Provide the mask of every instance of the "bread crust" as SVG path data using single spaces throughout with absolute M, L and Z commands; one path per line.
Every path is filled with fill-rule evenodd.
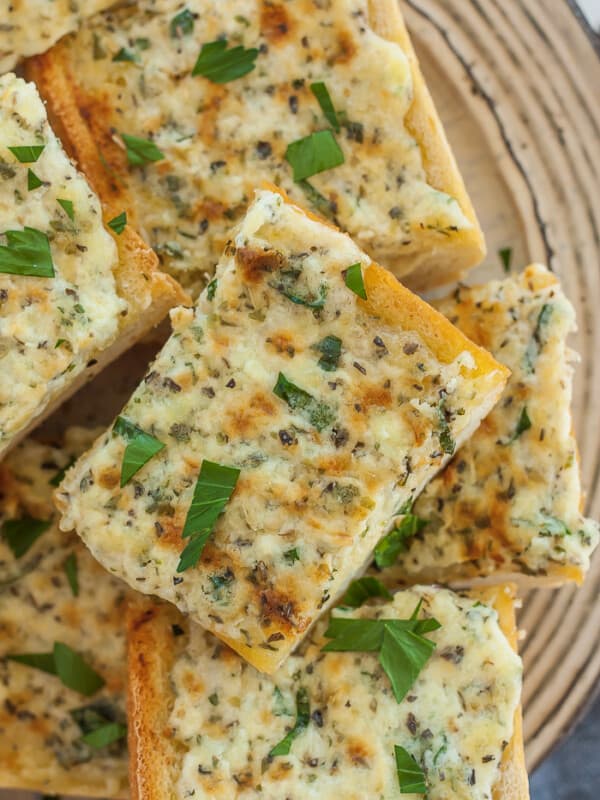
M 185 648 L 188 635 L 188 623 L 173 606 L 144 599 L 129 605 L 127 618 L 128 632 L 129 729 L 130 783 L 132 800 L 177 800 L 174 790 L 182 755 L 169 740 L 168 721 L 174 696 L 169 679 L 169 672 L 180 650 Z M 522 732 L 522 714 L 520 706 L 516 712 L 512 739 L 504 750 L 499 777 L 494 787 L 493 800 L 529 800 L 529 793 Z M 517 630 L 515 614 L 516 587 L 512 583 L 472 590 L 469 595 L 495 608 L 498 614 L 500 626 L 513 649 L 517 652 Z M 179 625 L 183 633 L 173 640 L 172 625 Z
M 405 254 L 400 246 L 389 247 L 377 255 L 391 271 L 416 290 L 447 284 L 461 278 L 473 267 L 482 262 L 486 252 L 484 237 L 441 122 L 426 84 L 400 10 L 398 0 L 368 0 L 369 24 L 376 34 L 400 47 L 409 60 L 413 84 L 413 100 L 405 119 L 406 128 L 419 146 L 428 185 L 455 198 L 472 227 L 456 231 L 440 246 L 439 235 L 435 231 L 419 230 L 419 249 Z M 124 154 L 102 122 L 101 99 L 90 99 L 70 71 L 67 49 L 60 42 L 46 53 L 28 60 L 25 64 L 26 74 L 37 83 L 47 103 L 51 117 L 59 117 L 58 129 L 68 151 L 77 161 L 105 203 L 128 205 L 128 190 L 120 176 L 128 171 Z M 102 162 L 100 150 L 106 155 L 106 161 Z

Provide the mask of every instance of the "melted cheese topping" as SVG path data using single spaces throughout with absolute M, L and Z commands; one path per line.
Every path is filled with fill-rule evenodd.
M 170 722 L 176 746 L 183 752 L 180 777 L 173 797 L 242 800 L 259 797 L 269 800 L 398 799 L 399 789 L 394 760 L 394 744 L 406 748 L 426 772 L 429 800 L 489 800 L 496 780 L 503 749 L 512 736 L 514 716 L 520 697 L 521 663 L 499 628 L 496 612 L 474 600 L 446 591 L 420 587 L 396 594 L 393 602 L 365 607 L 353 612 L 335 612 L 338 617 L 408 619 L 419 600 L 423 600 L 422 614 L 435 617 L 443 627 L 427 637 L 436 642 L 436 650 L 405 699 L 398 705 L 375 653 L 321 653 L 326 622 L 320 622 L 300 651 L 292 654 L 273 678 L 265 678 L 200 628 L 192 625 L 185 649 L 177 656 L 170 677 L 175 697 Z M 293 742 L 289 755 L 267 759 L 269 752 L 295 724 L 297 691 L 302 687 L 309 696 L 311 716 L 308 726 Z M 408 800 L 422 795 L 408 794 Z
M 115 4 L 115 0 L 39 0 L 12 0 L 2 5 L 2 21 L 0 25 L 0 74 L 12 70 L 21 57 L 29 57 L 46 51 L 64 35 L 77 29 L 83 19 Z
M 438 305 L 441 311 L 473 340 L 491 351 L 497 359 L 510 368 L 513 374 L 498 405 L 444 471 L 430 483 L 416 503 L 413 513 L 428 521 L 425 529 L 408 543 L 408 548 L 389 575 L 400 579 L 412 576 L 421 579 L 483 575 L 499 570 L 536 576 L 581 578 L 589 566 L 589 558 L 599 539 L 599 525 L 581 515 L 582 498 L 577 453 L 570 412 L 574 355 L 567 346 L 567 337 L 575 328 L 575 313 L 555 279 L 541 266 L 531 266 L 520 276 L 474 288 L 463 287 Z M 528 429 L 521 418 L 525 408 L 530 424 Z
M 100 204 L 87 183 L 68 159 L 48 123 L 44 106 L 33 85 L 9 75 L 0 79 L 0 241 L 4 244 L 2 233 L 27 227 L 37 229 L 48 236 L 55 270 L 55 278 L 29 277 L 0 273 L 0 361 L 2 374 L 8 379 L 0 381 L 0 448 L 23 429 L 84 370 L 88 361 L 117 337 L 120 318 L 127 310 L 127 303 L 118 296 L 112 271 L 117 262 L 116 244 L 103 227 Z M 7 148 L 43 144 L 44 150 L 36 163 L 22 164 Z M 29 167 L 44 184 L 33 191 L 27 191 Z M 73 222 L 59 203 L 59 198 L 73 203 L 74 218 Z
M 399 46 L 376 35 L 369 25 L 368 0 L 297 0 L 293 3 L 268 3 L 257 0 L 231 0 L 207 3 L 200 0 L 143 0 L 134 14 L 129 10 L 96 16 L 64 48 L 73 74 L 78 83 L 78 101 L 84 109 L 111 169 L 124 178 L 135 224 L 158 254 L 165 268 L 186 286 L 197 285 L 203 274 L 213 272 L 233 221 L 242 217 L 256 187 L 266 180 L 283 187 L 298 203 L 309 203 L 330 216 L 376 259 L 383 263 L 422 249 L 422 232 L 436 232 L 440 251 L 452 240 L 455 232 L 473 227 L 456 200 L 427 184 L 420 148 L 403 121 L 413 100 L 413 84 L 409 59 Z M 292 170 L 283 157 L 289 143 L 330 126 L 310 89 L 310 83 L 324 80 L 343 125 L 337 137 L 346 163 L 310 178 L 314 192 L 306 194 L 292 179 Z M 202 45 L 225 36 L 231 45 L 261 48 L 254 72 L 221 86 L 191 74 Z M 163 162 L 128 171 L 123 151 L 113 140 L 115 131 L 153 139 L 166 158 Z M 195 16 L 193 32 L 171 35 L 171 20 L 185 8 Z M 132 61 L 112 61 L 125 48 Z
M 0 537 L 0 774 L 2 783 L 62 792 L 67 786 L 76 793 L 91 791 L 112 796 L 122 793 L 126 784 L 127 759 L 123 740 L 103 749 L 93 749 L 80 741 L 82 732 L 70 715 L 71 710 L 98 703 L 108 707 L 118 719 L 125 720 L 125 633 L 122 622 L 128 590 L 122 582 L 106 573 L 91 556 L 74 534 L 63 533 L 53 524 L 20 559 L 16 559 L 4 540 Z M 46 520 L 53 517 L 51 480 L 92 442 L 91 432 L 72 430 L 63 449 L 44 446 L 29 440 L 15 449 L 2 465 L 0 473 L 0 527 L 5 520 L 27 517 Z M 90 699 L 65 687 L 58 678 L 29 667 L 4 660 L 7 654 L 51 652 L 55 641 L 64 642 L 80 653 L 106 681 L 107 686 Z M 76 558 L 80 594 L 74 598 L 65 573 L 64 562 L 72 553 Z
M 476 424 L 498 381 L 497 371 L 482 374 L 472 353 L 465 351 L 446 363 L 422 339 L 419 319 L 433 312 L 413 296 L 415 308 L 405 328 L 397 315 L 379 316 L 384 308 L 371 311 L 345 285 L 343 269 L 360 261 L 368 283 L 370 261 L 347 236 L 308 217 L 274 193 L 262 191 L 227 248 L 212 288 L 201 296 L 195 311 L 181 309 L 173 315 L 175 331 L 122 414 L 167 445 L 123 490 L 118 485 L 126 441 L 110 431 L 68 476 L 61 489 L 64 530 L 75 528 L 101 562 L 140 590 L 166 598 L 222 637 L 253 649 L 255 661 L 266 659 L 275 666 L 362 565 L 401 504 L 407 501 L 447 459 L 440 443 L 445 431 L 459 442 Z M 181 534 L 202 459 L 241 468 L 237 489 L 219 521 L 197 569 L 175 572 L 184 543 Z M 289 408 L 273 391 L 280 372 L 313 397 L 313 415 Z M 327 335 L 340 338 L 342 352 L 338 368 L 328 373 L 319 363 L 321 353 L 315 348 Z M 287 292 L 302 297 L 325 295 L 324 307 L 317 311 L 291 301 L 279 291 L 287 279 Z

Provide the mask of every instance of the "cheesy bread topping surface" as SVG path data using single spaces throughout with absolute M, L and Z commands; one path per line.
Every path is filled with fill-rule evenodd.
M 87 729 L 80 726 L 71 712 L 81 709 L 89 715 L 95 711 L 122 724 L 125 720 L 125 635 L 123 619 L 128 588 L 101 568 L 75 535 L 59 531 L 51 499 L 54 486 L 50 483 L 93 439 L 89 432 L 76 429 L 69 431 L 64 448 L 49 447 L 27 439 L 0 465 L 0 783 L 7 785 L 62 791 L 68 788 L 78 794 L 94 790 L 97 795 L 122 797 L 127 777 L 126 747 L 123 738 L 106 747 L 94 748 L 81 740 Z M 55 642 L 64 642 L 80 654 L 106 681 L 105 687 L 89 698 L 65 686 L 57 676 L 6 659 L 7 655 L 51 652 Z M 23 523 L 14 545 L 24 540 L 36 521 L 48 522 L 48 527 L 18 559 L 9 544 L 10 521 Z M 77 596 L 70 585 L 65 565 L 69 559 L 75 566 Z
M 435 616 L 442 627 L 428 636 L 437 647 L 404 700 L 398 705 L 376 653 L 358 652 L 323 653 L 325 622 L 319 622 L 308 638 L 273 677 L 264 677 L 197 625 L 190 625 L 186 645 L 177 655 L 169 677 L 174 694 L 170 725 L 178 752 L 183 753 L 179 780 L 174 797 L 292 800 L 344 798 L 348 800 L 397 800 L 400 796 L 416 800 L 423 794 L 400 794 L 394 759 L 394 745 L 400 745 L 411 754 L 424 772 L 430 800 L 490 800 L 499 772 L 498 767 L 506 744 L 511 740 L 521 684 L 521 663 L 499 627 L 496 612 L 480 602 L 442 589 L 420 587 L 397 593 L 391 602 L 366 606 L 356 611 L 335 611 L 335 617 L 366 619 L 408 619 L 422 599 L 421 617 Z M 295 725 L 297 694 L 303 692 L 311 710 L 308 724 L 294 739 L 288 755 L 269 756 L 271 751 Z
M 0 26 L 0 74 L 12 69 L 21 58 L 35 55 L 44 52 L 66 34 L 76 30 L 84 18 L 107 8 L 115 4 L 115 0 L 42 0 L 8 0 L 2 4 L 2 18 Z
M 120 478 L 127 442 L 117 429 L 109 431 L 67 475 L 58 496 L 64 530 L 76 529 L 101 563 L 139 590 L 166 598 L 220 636 L 248 649 L 249 657 L 276 665 L 362 566 L 395 513 L 416 494 L 491 406 L 505 380 L 499 366 L 365 256 L 347 236 L 311 218 L 273 192 L 261 192 L 227 247 L 214 282 L 201 295 L 196 308 L 173 312 L 174 332 L 120 416 L 165 446 L 121 489 Z M 178 572 L 178 561 L 185 544 L 182 533 L 202 464 L 208 461 L 240 470 L 235 491 L 216 523 L 197 567 Z M 348 267 L 362 274 L 365 288 L 378 300 L 364 302 L 346 284 Z
M 295 200 L 336 221 L 369 255 L 395 269 L 400 258 L 423 248 L 423 237 L 435 234 L 434 246 L 443 251 L 456 232 L 473 227 L 457 201 L 427 183 L 420 146 L 404 121 L 413 100 L 413 81 L 409 59 L 400 47 L 376 34 L 371 27 L 367 0 L 299 0 L 273 3 L 256 0 L 211 1 L 141 0 L 136 7 L 97 15 L 63 46 L 68 66 L 77 85 L 77 99 L 96 137 L 115 182 L 115 191 L 127 191 L 134 224 L 159 255 L 164 267 L 187 286 L 199 286 L 205 274 L 213 274 L 232 223 L 243 216 L 255 190 L 265 179 L 284 188 Z M 322 130 L 332 130 L 345 162 L 296 184 L 284 154 L 289 144 Z M 257 48 L 255 68 L 243 77 L 221 84 L 192 72 L 202 46 L 223 39 L 229 47 Z M 129 168 L 121 133 L 152 141 L 164 157 L 161 161 Z M 333 129 L 310 88 L 316 82 L 325 83 L 340 130 Z
M 29 267 L 49 247 L 54 277 L 30 276 L 19 272 L 20 264 L 6 272 L 0 262 L 0 362 L 3 379 L 0 383 L 0 449 L 42 412 L 49 402 L 82 372 L 91 358 L 117 337 L 120 317 L 127 313 L 127 303 L 118 296 L 112 271 L 117 261 L 117 250 L 112 238 L 103 227 L 101 208 L 98 199 L 67 157 L 48 123 L 44 106 L 34 86 L 12 75 L 0 78 L 0 245 L 11 246 L 7 232 L 19 231 L 39 250 L 14 255 Z M 37 149 L 30 155 L 22 149 Z M 16 154 L 8 148 L 18 148 Z
M 489 350 L 498 360 L 510 368 L 512 375 L 499 403 L 442 473 L 430 483 L 414 505 L 413 513 L 426 523 L 421 532 L 406 541 L 406 550 L 388 576 L 424 580 L 485 575 L 497 571 L 541 577 L 581 580 L 588 568 L 590 556 L 599 541 L 599 525 L 581 514 L 582 495 L 577 452 L 570 412 L 574 355 L 567 345 L 567 337 L 575 328 L 575 313 L 557 281 L 545 268 L 534 264 L 519 276 L 473 288 L 462 287 L 436 306 L 472 340 Z

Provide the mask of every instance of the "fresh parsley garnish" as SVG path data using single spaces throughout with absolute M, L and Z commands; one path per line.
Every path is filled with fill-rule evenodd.
M 526 349 L 524 358 L 526 368 L 528 372 L 533 372 L 534 368 L 534 363 L 538 356 L 544 344 L 544 338 L 542 334 L 544 328 L 548 323 L 553 311 L 553 304 L 544 304 L 539 312 L 532 338 L 528 344 Z
M 96 749 L 103 748 L 123 738 L 127 732 L 127 727 L 120 723 L 112 722 L 114 723 L 108 723 L 81 737 L 81 741 Z
M 61 642 L 55 642 L 52 653 L 20 654 L 8 655 L 6 659 L 58 676 L 63 685 L 89 697 L 105 685 L 105 680 L 91 668 L 79 654 L 67 645 Z
M 61 206 L 71 221 L 75 220 L 74 219 L 74 206 L 72 201 L 67 199 L 57 199 L 58 204 Z
M 390 681 L 395 698 L 399 704 L 413 685 L 422 669 L 435 649 L 435 643 L 422 635 L 440 628 L 440 623 L 433 618 L 417 620 L 422 601 L 420 601 L 409 620 L 377 619 L 358 619 L 338 617 L 332 617 L 324 635 L 332 640 L 321 649 L 325 652 L 378 652 L 380 664 Z
M 119 62 L 127 62 L 136 63 L 139 59 L 139 55 L 124 47 L 123 47 L 113 56 L 112 61 L 116 63 Z
M 124 211 L 112 219 L 107 223 L 110 228 L 118 235 L 122 234 L 127 224 L 127 213 Z
M 532 424 L 528 414 L 527 408 L 525 405 L 521 412 L 514 432 L 507 440 L 500 443 L 504 445 L 509 445 L 518 439 L 521 435 L 523 433 L 531 428 Z
M 7 520 L 2 524 L 1 535 L 12 552 L 15 558 L 20 558 L 28 552 L 28 551 L 41 535 L 49 529 L 52 523 L 52 520 L 41 520 L 26 516 L 19 519 Z
M 272 748 L 268 755 L 269 759 L 270 758 L 289 754 L 294 740 L 308 727 L 310 720 L 310 704 L 308 694 L 305 688 L 300 688 L 296 695 L 296 720 L 294 726 L 278 744 Z
M 48 484 L 54 487 L 58 487 L 62 482 L 68 469 L 75 463 L 76 460 L 73 456 L 69 461 L 64 468 L 59 469 L 53 477 L 49 480 Z M 55 349 L 65 342 L 67 340 L 59 340 L 55 343 Z
M 71 553 L 65 561 L 63 567 L 73 596 L 78 597 L 79 593 L 78 566 L 76 553 Z
M 195 24 L 195 17 L 190 10 L 186 8 L 174 16 L 170 23 L 170 34 L 172 38 L 180 38 L 185 35 L 189 35 L 193 32 Z
M 336 132 L 340 132 L 340 125 L 337 114 L 330 95 L 325 83 L 321 82 L 315 82 L 310 85 L 310 89 L 317 100 L 326 118 L 335 130 Z
M 286 149 L 285 158 L 292 167 L 293 171 L 293 178 L 295 182 L 302 181 L 314 175 L 333 168 L 344 163 L 344 155 L 331 131 L 327 129 L 313 133 L 308 136 L 290 143 Z
M 297 548 L 291 548 L 283 553 L 284 559 L 289 566 L 293 565 L 296 561 L 300 561 L 300 556 Z
M 504 272 L 508 274 L 511 270 L 512 256 L 512 248 L 503 248 L 498 251 L 498 255 L 501 261 L 503 268 Z
M 403 747 L 395 744 L 395 757 L 398 780 L 401 794 L 423 794 L 427 792 L 424 773 L 415 760 Z
M 340 602 L 341 605 L 353 608 L 357 608 L 364 604 L 367 600 L 373 597 L 381 597 L 391 601 L 392 595 L 389 591 L 377 578 L 366 576 L 352 582 L 345 593 Z
M 215 463 L 205 459 L 202 464 L 199 476 L 194 491 L 192 502 L 187 514 L 182 534 L 182 538 L 191 540 L 181 554 L 177 572 L 182 572 L 191 567 L 196 565 L 219 517 L 223 512 L 233 493 L 240 474 L 240 469 Z
M 362 266 L 360 263 L 355 263 L 345 270 L 345 285 L 358 296 L 364 300 L 367 300 L 367 296 L 362 271 Z
M 441 400 L 437 407 L 439 424 L 439 441 L 443 452 L 449 455 L 453 455 L 456 448 L 456 444 L 452 436 L 451 430 L 446 415 L 445 401 Z
M 146 164 L 160 161 L 164 159 L 165 155 L 157 146 L 154 142 L 135 136 L 124 133 L 120 133 L 122 140 L 125 145 L 128 163 L 133 166 L 142 166 Z
M 328 219 L 333 220 L 335 215 L 335 205 L 323 195 L 307 180 L 303 180 L 301 181 L 297 181 L 297 184 L 304 193 L 308 200 L 318 212 Z
M 120 416 L 116 419 L 113 429 L 114 433 L 121 435 L 128 443 L 124 453 L 121 470 L 120 485 L 122 489 L 140 469 L 154 456 L 164 449 L 165 445 L 153 436 L 149 434 L 130 421 Z
M 22 146 L 8 147 L 9 151 L 17 158 L 20 163 L 36 163 L 45 148 L 45 145 L 33 145 L 31 146 Z
M 213 300 L 217 289 L 218 283 L 218 279 L 212 279 L 207 286 L 207 298 L 210 302 Z
M 300 413 L 320 432 L 331 425 L 335 419 L 335 413 L 329 406 L 322 402 L 317 400 L 307 392 L 288 380 L 284 373 L 279 373 L 277 382 L 273 389 L 275 395 L 286 402 L 289 408 Z
M 28 191 L 32 191 L 38 188 L 44 184 L 33 171 L 29 167 L 27 174 L 27 185 Z
M 26 226 L 23 230 L 11 230 L 4 233 L 7 240 L 7 245 L 0 246 L 0 273 L 5 273 L 26 276 L 51 278 L 55 276 L 54 267 L 48 237 L 43 232 Z
M 341 356 L 342 341 L 339 337 L 332 335 L 328 335 L 311 347 L 322 354 L 317 364 L 325 371 L 331 372 L 336 370 L 339 364 L 339 360 Z
M 127 728 L 117 720 L 115 710 L 104 700 L 99 702 L 71 710 L 70 715 L 82 732 L 81 741 L 96 749 L 105 747 L 123 738 L 126 734 Z
M 240 45 L 228 49 L 228 43 L 226 39 L 221 39 L 203 45 L 192 72 L 193 76 L 200 75 L 217 84 L 224 84 L 242 77 L 252 71 L 256 66 L 255 62 L 259 54 L 259 50 L 255 48 L 247 49 Z
M 269 282 L 269 286 L 275 289 L 294 304 L 305 306 L 312 309 L 319 309 L 324 307 L 327 295 L 327 284 L 322 284 L 319 286 L 318 295 L 311 291 L 307 291 L 303 292 L 298 286 L 298 281 L 303 271 L 296 269 L 288 269 L 286 270 L 280 270 L 277 274 L 277 279 Z
M 376 565 L 380 568 L 385 568 L 393 565 L 396 561 L 400 553 L 407 550 L 407 540 L 414 535 L 422 530 L 426 526 L 427 521 L 409 513 L 402 518 L 399 524 L 386 534 L 378 543 L 375 549 L 374 555 Z

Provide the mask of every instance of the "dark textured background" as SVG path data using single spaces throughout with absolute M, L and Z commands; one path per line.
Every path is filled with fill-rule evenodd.
M 531 800 L 600 800 L 600 695 L 584 719 L 576 728 L 572 735 L 552 753 L 531 778 Z

